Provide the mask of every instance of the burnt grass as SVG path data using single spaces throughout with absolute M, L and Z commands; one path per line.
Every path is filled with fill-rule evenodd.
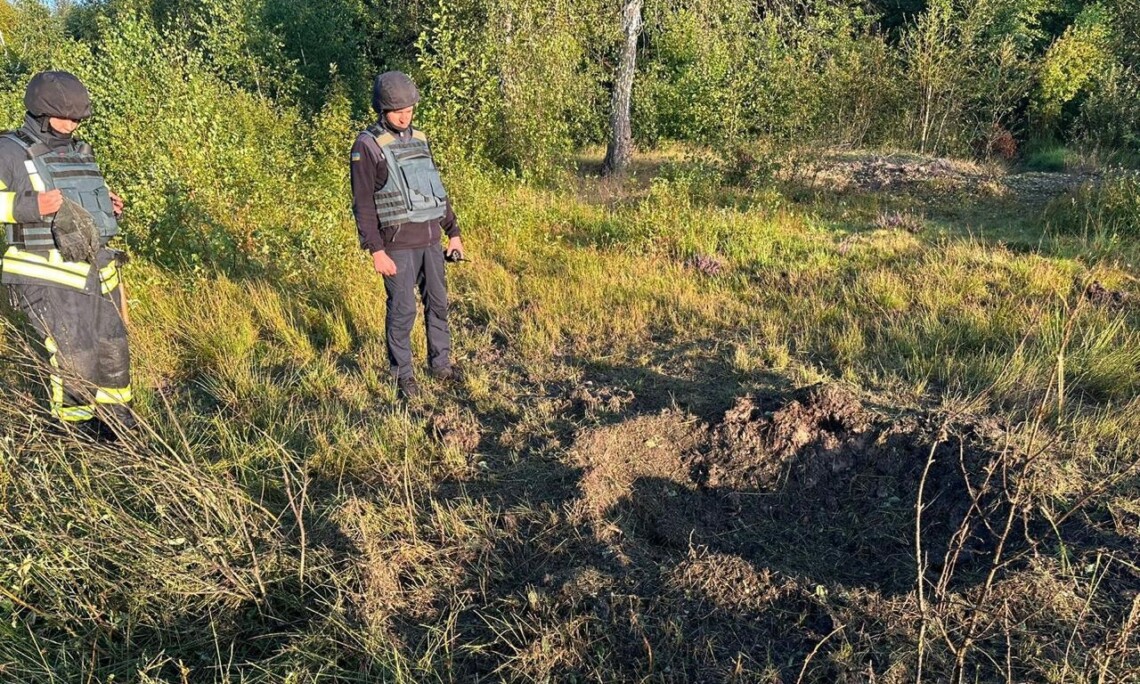
M 1117 563 L 1098 594 L 1079 599 L 1059 577 L 1065 568 L 1109 555 L 1140 558 L 1140 535 L 1099 503 L 1055 529 L 1044 520 L 1033 496 L 1017 498 L 1019 478 L 1030 478 L 1030 463 L 1007 427 L 991 419 L 876 407 L 847 388 L 833 384 L 737 397 L 725 412 L 703 418 L 674 407 L 638 414 L 631 391 L 591 383 L 566 397 L 565 408 L 584 412 L 568 448 L 482 460 L 472 474 L 440 483 L 431 495 L 436 506 L 480 505 L 486 512 L 486 537 L 457 543 L 440 541 L 434 553 L 449 563 L 447 587 L 430 588 L 422 570 L 408 569 L 388 590 L 417 597 L 415 611 L 394 598 L 387 625 L 415 657 L 426 657 L 440 623 L 450 623 L 448 658 L 427 668 L 436 676 L 455 681 L 807 681 L 830 682 L 913 681 L 921 616 L 916 597 L 915 519 L 918 491 L 923 487 L 922 538 L 928 611 L 950 636 L 928 641 L 925 668 L 932 681 L 947 681 L 954 672 L 954 656 L 946 644 L 969 632 L 975 644 L 964 665 L 969 681 L 1037 681 L 1076 649 L 1086 668 L 1099 662 L 1088 653 L 1124 648 L 1112 671 L 1138 672 L 1134 635 L 1123 629 L 1140 592 L 1139 573 Z M 455 413 L 433 423 L 440 441 L 471 449 L 478 438 Z M 988 582 L 1000 547 L 1002 564 Z

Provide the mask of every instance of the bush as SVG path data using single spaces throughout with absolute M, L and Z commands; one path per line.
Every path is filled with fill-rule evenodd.
M 1014 114 L 1031 89 L 1033 68 L 1031 54 L 1032 46 L 1038 35 L 1035 22 L 1044 2 L 1023 3 L 1019 0 L 998 0 L 961 4 L 946 0 L 934 0 L 923 15 L 903 34 L 901 46 L 907 77 L 906 143 L 923 152 L 965 154 L 986 144 L 996 128 L 1012 128 Z
M 774 4 L 761 15 L 752 3 L 737 1 L 725 3 L 691 0 L 680 5 L 662 3 L 649 5 L 645 49 L 635 90 L 635 135 L 648 144 L 664 138 L 724 146 L 745 137 L 765 136 L 785 140 L 857 144 L 885 139 L 892 120 L 882 114 L 893 109 L 899 95 L 897 66 L 882 38 L 871 33 L 871 20 L 857 3 L 833 3 L 805 0 Z

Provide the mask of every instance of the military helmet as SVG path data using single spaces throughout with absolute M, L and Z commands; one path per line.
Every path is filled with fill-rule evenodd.
M 36 74 L 28 83 L 24 99 L 25 109 L 35 117 L 45 116 L 80 121 L 91 117 L 91 101 L 88 91 L 81 81 L 71 73 L 63 71 L 47 71 Z
M 381 114 L 387 111 L 398 110 L 413 106 L 419 102 L 420 96 L 417 87 L 409 76 L 401 72 L 395 71 L 390 71 L 376 77 L 374 84 L 372 103 L 376 112 Z

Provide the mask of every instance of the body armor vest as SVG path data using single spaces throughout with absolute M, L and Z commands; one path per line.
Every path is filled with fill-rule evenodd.
M 375 139 L 385 159 L 389 171 L 387 182 L 374 196 L 380 227 L 384 228 L 398 226 L 405 223 L 439 221 L 445 217 L 447 209 L 447 196 L 439 172 L 434 163 L 426 137 L 423 133 L 413 130 L 412 135 L 406 138 L 400 138 L 374 125 L 367 130 Z
M 118 232 L 118 223 L 114 215 L 109 192 L 89 144 L 79 141 L 65 149 L 53 150 L 21 131 L 5 134 L 17 143 L 28 153 L 25 163 L 33 189 L 39 193 L 56 189 L 86 209 L 93 217 L 103 246 Z M 33 222 L 7 226 L 7 241 L 10 246 L 33 251 L 45 251 L 55 249 L 50 222 Z

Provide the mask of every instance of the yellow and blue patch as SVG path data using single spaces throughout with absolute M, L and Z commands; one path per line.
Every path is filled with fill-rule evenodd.
M 357 162 L 361 160 L 361 153 L 359 152 L 352 152 L 351 155 L 351 161 L 353 162 Z

